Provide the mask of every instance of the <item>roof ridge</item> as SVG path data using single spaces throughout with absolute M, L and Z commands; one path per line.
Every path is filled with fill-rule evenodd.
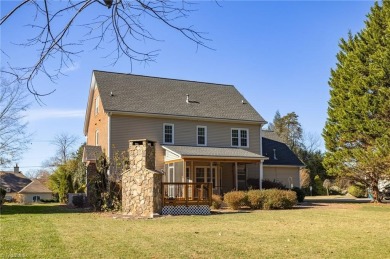
M 183 79 L 171 78 L 155 76 L 144 75 L 129 73 L 114 72 L 108 71 L 97 70 L 93 70 L 93 72 L 100 72 L 107 73 L 124 75 L 128 75 L 140 77 L 152 78 L 159 79 L 163 79 L 170 80 L 187 82 L 194 83 L 207 84 L 219 86 L 223 86 L 234 87 L 235 89 L 235 86 L 231 84 L 216 83 L 210 82 L 200 81 Z

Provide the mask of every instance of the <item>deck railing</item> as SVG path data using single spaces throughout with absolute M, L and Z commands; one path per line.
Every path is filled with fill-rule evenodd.
M 171 183 L 164 182 L 162 185 L 163 202 L 163 206 L 171 205 L 175 206 L 180 205 L 187 205 L 185 206 L 194 205 L 207 205 L 211 206 L 212 200 L 212 196 L 213 188 L 212 183 Z

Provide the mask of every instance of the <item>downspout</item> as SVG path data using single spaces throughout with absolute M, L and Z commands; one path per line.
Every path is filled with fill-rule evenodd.
M 262 190 L 263 171 L 263 160 L 261 160 L 259 164 L 259 189 Z M 261 157 L 263 155 L 262 142 L 262 126 L 264 125 L 266 125 L 261 123 L 260 126 L 260 153 Z
M 108 161 L 111 161 L 111 147 L 110 149 L 111 145 L 111 113 L 109 113 L 111 112 L 107 113 L 108 119 L 107 128 L 108 126 L 107 131 L 107 155 Z M 108 170 L 108 176 L 110 173 L 110 167 Z

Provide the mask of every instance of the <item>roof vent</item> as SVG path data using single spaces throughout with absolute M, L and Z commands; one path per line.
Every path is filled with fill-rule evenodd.
M 278 160 L 276 156 L 276 149 L 273 149 L 274 155 L 274 160 Z
M 241 104 L 246 104 L 246 101 L 244 100 L 240 101 L 243 103 Z
M 186 94 L 186 103 L 189 103 L 189 94 Z
M 110 96 L 114 96 L 113 92 L 111 90 L 110 95 Z

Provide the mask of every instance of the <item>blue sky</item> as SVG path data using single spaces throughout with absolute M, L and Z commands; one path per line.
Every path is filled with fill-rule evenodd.
M 268 122 L 272 120 L 277 109 L 283 115 L 294 110 L 298 115 L 304 130 L 319 135 L 325 123 L 329 93 L 328 81 L 331 67 L 335 67 L 339 39 L 347 36 L 348 31 L 355 33 L 363 28 L 366 16 L 374 2 L 370 1 L 220 1 L 218 6 L 214 1 L 196 2 L 197 12 L 192 13 L 189 19 L 183 20 L 182 24 L 193 24 L 200 31 L 208 32 L 207 37 L 213 40 L 207 44 L 213 49 L 197 48 L 195 44 L 166 26 L 146 23 L 157 38 L 164 41 L 158 42 L 136 43 L 138 47 L 151 50 L 160 49 L 156 62 L 147 64 L 133 63 L 131 67 L 126 59 L 122 59 L 114 66 L 110 65 L 110 60 L 104 57 L 108 52 L 104 50 L 93 51 L 91 46 L 87 45 L 63 77 L 54 84 L 41 77 L 36 78 L 35 85 L 38 90 L 43 92 L 57 89 L 54 93 L 42 99 L 45 105 L 41 106 L 34 101 L 26 117 L 29 122 L 28 130 L 33 133 L 30 148 L 18 163 L 23 171 L 38 169 L 43 161 L 54 155 L 56 149 L 50 142 L 56 134 L 64 132 L 78 136 L 80 145 L 85 139 L 83 133 L 83 125 L 92 70 L 102 70 L 208 82 L 233 84 Z M 8 57 L 2 54 L 0 59 L 3 67 L 8 62 L 19 66 L 36 61 L 35 46 L 28 48 L 13 44 L 22 42 L 32 33 L 30 28 L 19 26 L 32 22 L 31 11 L 26 7 L 1 27 L 1 50 L 8 52 Z M 18 2 L 15 1 L 1 1 L 1 11 L 2 15 Z M 76 29 L 70 36 L 70 40 L 78 38 L 81 32 Z M 83 19 L 87 20 L 91 18 L 92 13 L 88 13 Z

